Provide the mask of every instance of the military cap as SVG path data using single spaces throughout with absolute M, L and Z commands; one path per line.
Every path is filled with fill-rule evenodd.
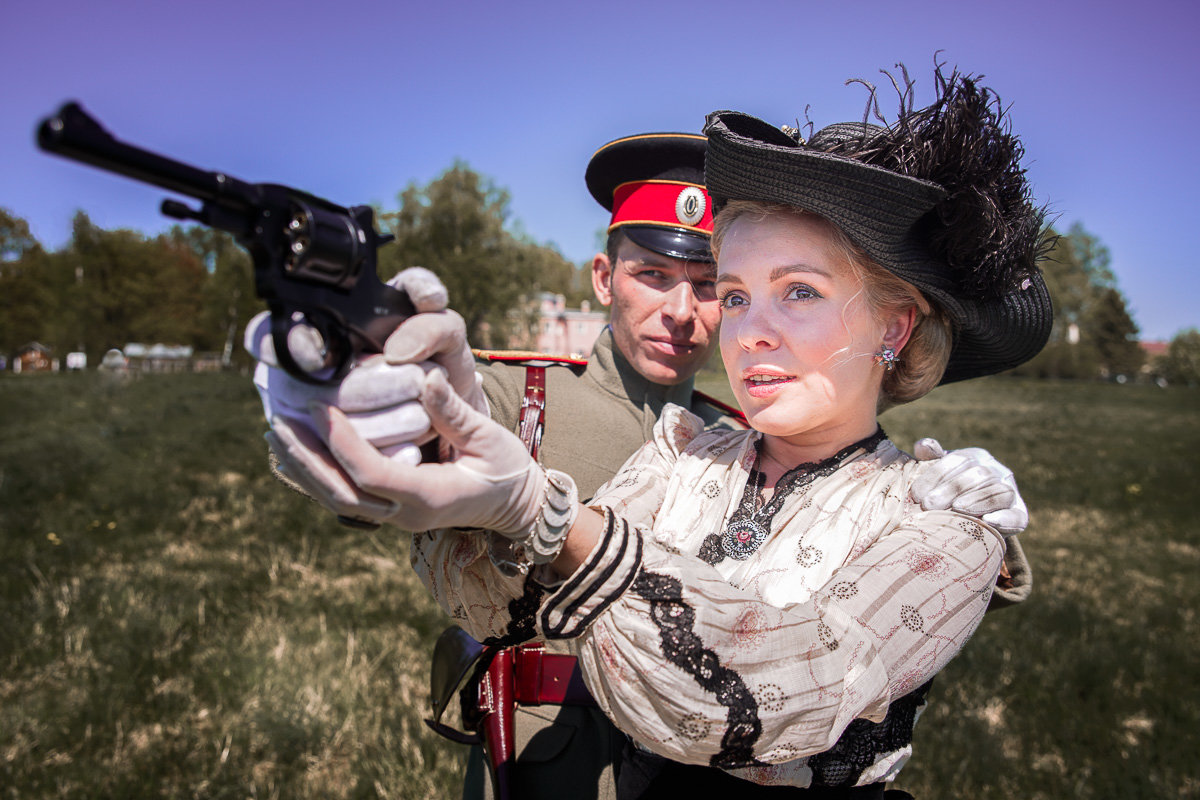
M 670 257 L 690 260 L 711 261 L 712 206 L 704 185 L 704 164 L 707 141 L 704 135 L 680 133 L 647 133 L 617 139 L 602 146 L 590 159 L 585 176 L 589 192 L 612 216 L 608 230 L 609 234 L 619 229 L 639 246 Z

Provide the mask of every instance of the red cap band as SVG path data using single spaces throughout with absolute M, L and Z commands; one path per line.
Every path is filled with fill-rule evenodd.
M 711 202 L 704 188 L 691 182 L 653 181 L 635 181 L 622 184 L 615 189 L 613 196 L 613 213 L 609 231 L 619 226 L 637 224 L 682 228 L 707 234 L 712 234 L 713 226 Z

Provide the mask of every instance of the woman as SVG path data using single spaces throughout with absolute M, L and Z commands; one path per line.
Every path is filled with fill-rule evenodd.
M 650 792 L 677 790 L 695 775 L 680 763 L 720 768 L 694 783 L 713 790 L 728 773 L 759 784 L 805 788 L 808 797 L 877 797 L 908 758 L 914 723 L 930 679 L 959 651 L 982 617 L 1004 555 L 1004 538 L 988 525 L 950 511 L 924 511 L 906 499 L 918 465 L 888 440 L 875 419 L 880 408 L 915 399 L 939 384 L 1008 369 L 1033 356 L 1045 342 L 1051 321 L 1048 295 L 1035 267 L 1043 216 L 1029 202 L 1017 140 L 1007 132 L 995 96 L 956 73 L 945 80 L 939 71 L 939 101 L 882 129 L 861 123 L 830 126 L 806 141 L 743 114 L 710 114 L 706 183 L 720 209 L 713 238 L 722 310 L 721 349 L 733 389 L 752 429 L 709 433 L 683 409 L 665 411 L 650 442 L 583 508 L 568 476 L 535 465 L 518 440 L 458 399 L 438 373 L 430 373 L 422 403 L 455 455 L 444 463 L 410 467 L 390 462 L 358 437 L 336 409 L 318 409 L 317 423 L 330 450 L 360 488 L 387 501 L 414 536 L 413 563 L 439 601 L 478 637 L 567 639 L 583 665 L 589 689 L 612 720 L 646 750 L 670 760 Z

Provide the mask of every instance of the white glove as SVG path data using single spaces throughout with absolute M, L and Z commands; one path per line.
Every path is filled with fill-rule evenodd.
M 297 426 L 314 430 L 308 408 L 310 403 L 317 402 L 341 408 L 361 436 L 388 456 L 416 464 L 420 459 L 419 446 L 433 438 L 427 415 L 419 401 L 426 373 L 440 368 L 431 362 L 391 366 L 380 356 L 374 356 L 356 364 L 340 383 L 333 385 L 315 385 L 296 380 L 283 370 L 260 362 L 255 368 L 254 381 L 269 420 L 287 419 Z
M 411 532 L 447 527 L 481 527 L 522 538 L 537 519 L 546 493 L 547 476 L 517 437 L 481 413 L 454 392 L 440 369 L 427 375 L 421 400 L 436 433 L 454 447 L 452 461 L 415 465 L 388 459 L 361 437 L 338 408 L 313 403 L 313 420 L 322 440 L 315 442 L 308 431 L 292 422 L 277 418 L 268 439 L 280 463 L 281 470 L 324 505 L 344 516 L 395 524 Z
M 303 426 L 310 426 L 308 404 L 314 401 L 337 406 L 343 409 L 360 435 L 390 456 L 414 463 L 420 458 L 418 446 L 432 438 L 427 418 L 418 401 L 425 374 L 433 367 L 431 363 L 412 363 L 392 368 L 384 358 L 371 357 L 356 365 L 338 386 L 315 385 L 294 379 L 279 367 L 271 334 L 269 312 L 263 312 L 252 319 L 245 332 L 245 347 L 258 361 L 254 378 L 268 420 L 284 418 Z M 444 313 L 447 298 L 445 288 L 433 272 L 416 266 L 398 273 L 387 285 L 407 292 L 418 313 L 412 319 L 427 315 L 439 317 Z M 293 357 L 302 368 L 311 369 L 320 366 L 324 344 L 319 333 L 310 326 L 300 324 L 292 327 L 288 334 L 289 347 Z M 461 370 L 456 360 L 453 368 Z M 473 381 L 470 388 L 478 391 Z
M 1028 526 L 1028 510 L 1018 491 L 1013 473 L 983 448 L 966 448 L 948 452 L 933 438 L 923 438 L 914 444 L 914 455 L 923 465 L 910 490 L 911 496 L 926 510 L 951 510 L 978 518 L 995 528 L 1006 537 L 1018 534 Z

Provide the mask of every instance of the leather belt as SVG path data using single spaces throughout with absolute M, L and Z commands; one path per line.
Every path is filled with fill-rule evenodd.
M 545 425 L 544 414 L 546 398 L 545 367 L 527 366 L 525 392 L 520 405 L 518 435 L 534 459 L 538 459 L 538 453 Z
M 538 705 L 543 704 L 597 706 L 583 681 L 576 657 L 544 652 L 544 647 L 540 643 L 513 648 L 514 698 L 520 705 Z

